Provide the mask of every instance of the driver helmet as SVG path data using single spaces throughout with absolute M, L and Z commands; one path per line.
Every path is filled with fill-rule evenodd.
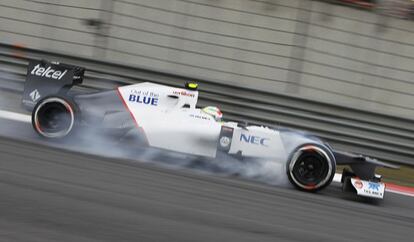
M 223 115 L 219 108 L 217 107 L 212 106 L 208 106 L 204 108 L 203 107 L 202 112 L 203 112 L 211 116 L 217 121 L 221 121 Z

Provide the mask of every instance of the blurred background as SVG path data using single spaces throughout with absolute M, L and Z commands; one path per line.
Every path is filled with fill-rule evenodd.
M 414 0 L 105 0 L 0 0 L 0 241 L 66 242 L 103 241 L 289 241 L 413 241 L 414 207 Z M 376 169 L 388 185 L 384 202 L 357 199 L 343 192 L 338 181 L 316 195 L 283 188 L 288 182 L 284 164 L 272 161 L 256 162 L 251 159 L 190 159 L 179 154 L 172 155 L 138 147 L 129 134 L 120 143 L 106 140 L 104 135 L 95 135 L 93 129 L 67 140 L 41 139 L 32 128 L 31 113 L 21 107 L 22 95 L 29 61 L 44 59 L 86 67 L 83 84 L 75 86 L 73 92 L 99 92 L 125 85 L 148 81 L 161 84 L 183 87 L 186 81 L 199 82 L 198 106 L 219 106 L 226 120 L 283 129 L 290 128 L 320 137 L 336 150 L 354 152 L 399 165 L 401 169 Z M 344 166 L 337 166 L 336 172 L 340 174 Z
M 365 0 L 321 1 L 295 0 L 90 0 L 2 0 L 0 4 L 0 39 L 2 43 L 93 58 L 143 67 L 244 86 L 249 88 L 296 95 L 310 99 L 410 118 L 414 117 L 414 24 L 414 0 Z
M 49 58 L 87 66 L 90 80 L 112 75 L 111 79 L 133 82 L 149 80 L 180 85 L 186 80 L 197 80 L 202 82 L 201 103 L 221 105 L 226 117 L 263 123 L 273 123 L 309 131 L 341 147 L 399 163 L 414 164 L 414 128 L 412 124 L 414 116 L 414 0 L 340 0 L 334 1 L 286 0 L 44 0 L 0 0 L 0 36 L 2 71 L 20 75 L 20 80 L 24 81 L 27 58 Z M 106 83 L 96 82 L 95 87 L 104 87 Z

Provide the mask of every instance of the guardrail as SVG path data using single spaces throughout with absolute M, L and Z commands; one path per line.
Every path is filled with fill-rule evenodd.
M 216 105 L 221 108 L 227 119 L 263 125 L 288 127 L 303 130 L 320 137 L 327 141 L 336 149 L 362 153 L 386 161 L 408 165 L 414 165 L 414 129 L 413 120 L 404 118 L 395 117 L 373 112 L 310 100 L 295 96 L 253 90 L 239 86 L 224 84 L 214 80 L 208 80 L 163 72 L 158 70 L 151 70 L 114 63 L 26 48 L 18 48 L 0 43 L 0 72 L 5 73 L 0 82 L 0 88 L 18 92 L 22 91 L 26 73 L 27 62 L 31 59 L 49 59 L 84 66 L 87 70 L 84 83 L 81 88 L 100 90 L 113 88 L 116 86 L 147 81 L 163 84 L 182 86 L 186 80 L 192 80 L 200 83 L 200 95 L 199 106 Z

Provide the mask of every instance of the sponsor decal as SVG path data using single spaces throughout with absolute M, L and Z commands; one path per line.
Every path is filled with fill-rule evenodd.
M 354 184 L 357 189 L 361 189 L 363 187 L 363 183 L 360 181 L 358 180 L 354 182 Z
M 230 146 L 231 142 L 231 138 L 226 136 L 222 136 L 219 141 L 220 146 L 224 149 L 228 148 Z
M 174 92 L 173 90 L 173 94 L 182 96 L 195 97 L 195 94 L 190 92 L 188 92 L 184 90 L 178 90 L 180 91 L 175 90 Z
M 371 182 L 369 182 L 369 186 L 368 189 L 371 190 L 379 191 L 380 184 Z
M 384 183 L 373 182 L 361 180 L 353 178 L 351 178 L 352 183 L 355 188 L 356 188 L 357 192 L 358 195 L 370 197 L 383 198 L 385 187 Z
M 40 66 L 40 64 L 37 64 L 30 73 L 33 75 L 43 77 L 50 78 L 54 79 L 59 80 L 66 74 L 68 70 L 64 70 L 63 72 L 59 70 L 55 70 L 50 67 L 50 66 L 46 68 Z
M 32 91 L 29 95 L 33 102 L 36 102 L 39 98 L 40 100 L 41 96 L 38 90 L 36 89 Z
M 267 147 L 269 146 L 265 143 L 270 140 L 268 138 L 264 138 L 257 136 L 241 134 L 240 139 L 241 142 L 243 142 L 255 145 L 259 145 Z
M 233 128 L 228 127 L 224 126 L 222 128 L 222 132 L 228 132 L 232 133 L 233 132 Z
M 364 189 L 364 193 L 375 196 L 379 196 L 382 197 L 383 195 L 383 189 L 379 189 L 381 188 L 381 184 L 379 183 L 368 182 L 368 188 L 366 189 Z
M 159 94 L 152 92 L 148 91 L 132 90 L 129 96 L 128 101 L 131 102 L 139 103 L 152 106 L 158 106 L 159 98 Z
M 204 120 L 210 120 L 210 118 L 206 116 L 198 115 L 194 114 L 190 114 L 190 117 Z

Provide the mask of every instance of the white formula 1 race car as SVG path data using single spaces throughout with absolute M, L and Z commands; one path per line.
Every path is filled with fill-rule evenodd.
M 148 82 L 120 87 L 114 90 L 97 92 L 89 94 L 75 94 L 70 91 L 71 87 L 82 83 L 85 68 L 60 63 L 43 61 L 33 61 L 29 63 L 22 104 L 31 111 L 33 128 L 40 136 L 51 139 L 62 139 L 85 127 L 98 127 L 107 132 L 116 140 L 133 140 L 137 146 L 145 146 L 213 159 L 222 154 L 242 159 L 270 159 L 286 161 L 286 173 L 291 183 L 298 189 L 308 191 L 317 191 L 323 189 L 332 182 L 336 169 L 336 165 L 349 165 L 353 171 L 345 171 L 342 178 L 344 190 L 350 190 L 361 196 L 383 199 L 385 186 L 375 174 L 376 166 L 395 167 L 383 162 L 360 155 L 336 151 L 318 138 L 299 132 L 287 129 L 273 129 L 265 127 L 244 125 L 239 123 L 222 121 L 222 113 L 215 107 L 197 108 L 198 93 L 196 84 L 190 83 L 184 88 L 177 88 Z

